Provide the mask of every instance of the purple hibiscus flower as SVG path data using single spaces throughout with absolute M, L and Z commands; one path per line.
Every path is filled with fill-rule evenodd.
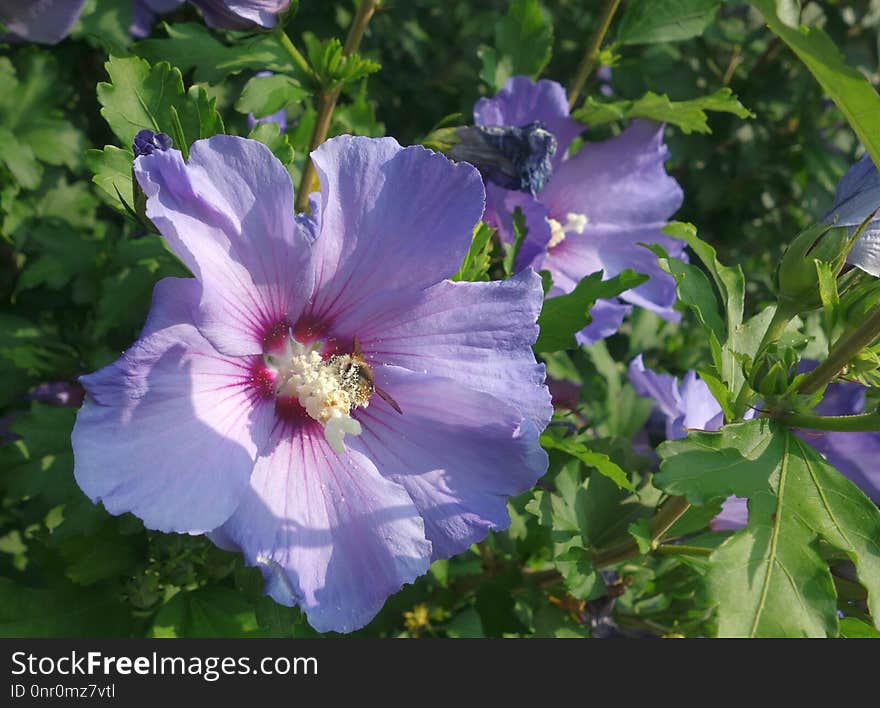
M 569 145 L 585 128 L 570 117 L 564 89 L 557 82 L 514 76 L 494 98 L 477 101 L 473 116 L 476 126 L 530 128 L 527 138 L 539 131 L 547 131 L 555 140 L 532 141 L 531 152 L 543 151 L 530 167 L 531 184 L 542 187 L 531 192 L 500 185 L 487 176 L 487 220 L 498 229 L 501 239 L 509 243 L 513 240 L 512 214 L 519 206 L 529 231 L 518 255 L 517 268 L 531 266 L 536 270 L 548 270 L 554 279 L 550 297 L 571 292 L 584 276 L 600 270 L 609 278 L 628 268 L 650 276 L 650 280 L 616 299 L 598 301 L 592 311 L 593 321 L 577 336 L 580 343 L 592 343 L 615 333 L 633 304 L 644 307 L 669 320 L 677 320 L 674 279 L 660 269 L 655 255 L 640 243 L 661 244 L 672 257 L 682 257 L 684 244 L 659 231 L 682 203 L 682 189 L 664 170 L 668 152 L 663 142 L 663 125 L 635 120 L 622 134 L 603 142 L 586 144 L 573 156 L 566 155 Z
M 27 41 L 45 44 L 56 44 L 66 37 L 75 23 L 83 7 L 85 0 L 0 0 L 0 21 L 14 36 Z
M 880 206 L 880 173 L 867 153 L 845 174 L 838 184 L 833 206 L 822 220 L 828 223 L 835 223 L 842 226 L 849 226 L 854 230 Z M 847 262 L 876 277 L 880 277 L 880 218 L 876 218 L 868 224 L 859 237 L 848 255 Z
M 191 3 L 202 11 L 206 24 L 212 27 L 228 29 L 247 30 L 256 27 L 271 28 L 276 26 L 279 15 L 289 8 L 290 0 L 190 0 Z
M 237 137 L 217 136 L 194 143 L 187 163 L 178 151 L 151 140 L 152 152 L 136 158 L 134 172 L 147 197 L 146 213 L 196 278 L 160 280 L 141 338 L 114 364 L 81 378 L 88 395 L 73 432 L 76 479 L 84 491 L 114 514 L 133 511 L 150 528 L 171 532 L 204 533 L 224 548 L 237 549 L 264 573 L 267 593 L 282 604 L 301 606 L 317 630 L 351 631 L 370 621 L 390 594 L 425 572 L 432 560 L 462 552 L 490 530 L 507 527 L 506 497 L 529 489 L 546 470 L 547 458 L 537 441 L 552 412 L 544 371 L 531 351 L 542 301 L 540 279 L 531 269 L 504 282 L 472 283 L 445 280 L 459 268 L 484 207 L 484 190 L 477 170 L 420 147 L 402 148 L 395 140 L 343 136 L 327 141 L 313 154 L 322 190 L 313 196 L 312 215 L 294 215 L 293 189 L 286 169 L 262 143 Z
M 640 354 L 629 365 L 630 380 L 638 395 L 656 400 L 657 408 L 666 421 L 666 439 L 677 439 L 685 436 L 688 429 L 717 431 L 723 423 L 723 412 L 707 386 L 693 371 L 688 372 L 680 383 L 676 377 L 647 370 Z M 857 485 L 876 503 L 880 503 L 880 472 L 876 467 L 875 461 L 880 451 L 880 433 L 855 433 L 796 431 L 797 435 L 814 447 L 837 469 Z M 865 405 L 865 388 L 856 384 L 836 383 L 828 386 L 825 396 L 815 411 L 820 415 L 849 415 L 863 412 Z M 721 512 L 712 522 L 715 529 L 737 529 L 747 522 L 747 500 L 731 496 L 725 502 Z M 805 360 L 800 367 L 801 372 L 813 368 L 817 362 Z M 745 417 L 754 417 L 754 411 L 750 411 Z

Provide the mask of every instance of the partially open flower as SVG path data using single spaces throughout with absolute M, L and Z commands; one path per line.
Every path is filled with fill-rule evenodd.
M 433 559 L 449 557 L 509 523 L 505 498 L 528 489 L 546 471 L 547 459 L 537 440 L 552 412 L 543 369 L 532 353 L 542 301 L 541 279 L 531 270 L 503 282 L 452 282 L 483 209 L 483 188 L 477 171 L 420 147 L 403 148 L 392 139 L 335 137 L 313 153 L 322 191 L 313 197 L 313 215 L 295 216 L 289 173 L 262 143 L 241 138 L 217 136 L 194 143 L 186 163 L 177 149 L 155 150 L 136 159 L 134 172 L 147 197 L 146 214 L 196 278 L 160 280 L 142 336 L 117 362 L 82 379 L 88 394 L 73 433 L 76 478 L 83 490 L 113 513 L 133 512 L 154 530 L 209 534 L 218 545 L 239 550 L 265 575 L 267 592 L 280 603 L 302 607 L 315 629 L 349 631 L 368 623 L 391 593 L 425 572 Z
M 635 120 L 623 133 L 605 142 L 585 143 L 572 157 L 566 154 L 572 142 L 585 128 L 571 118 L 563 86 L 555 82 L 514 76 L 494 98 L 479 99 L 474 109 L 475 129 L 496 142 L 503 140 L 512 167 L 488 169 L 475 160 L 487 181 L 486 219 L 497 228 L 503 242 L 514 242 L 513 213 L 520 208 L 529 232 L 518 254 L 516 267 L 550 271 L 554 282 L 550 297 L 570 293 L 582 278 L 601 269 L 607 279 L 628 268 L 651 277 L 646 283 L 623 294 L 620 299 L 598 301 L 591 312 L 593 321 L 578 336 L 579 343 L 591 343 L 615 333 L 633 304 L 650 309 L 668 320 L 678 320 L 674 279 L 660 269 L 655 255 L 641 244 L 659 244 L 673 257 L 682 257 L 684 243 L 663 234 L 660 230 L 681 204 L 683 195 L 678 183 L 664 171 L 668 152 L 663 142 L 663 125 Z M 518 174 L 519 182 L 505 181 Z M 533 134 L 539 139 L 522 139 Z

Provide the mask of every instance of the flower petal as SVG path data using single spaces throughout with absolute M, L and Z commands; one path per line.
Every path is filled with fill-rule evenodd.
M 616 300 L 598 300 L 590 311 L 591 321 L 587 326 L 576 334 L 576 339 L 579 344 L 589 346 L 616 333 L 619 329 L 624 319 L 632 310 L 631 306 L 622 304 Z
M 46 44 L 56 44 L 68 35 L 82 10 L 85 0 L 0 0 L 0 21 L 12 34 L 28 41 Z
M 506 504 L 508 497 L 529 489 L 547 471 L 547 456 L 537 440 L 550 415 L 539 426 L 527 419 L 512 406 L 495 397 L 469 389 L 454 380 L 389 366 L 374 369 L 377 382 L 393 396 L 403 411 L 402 415 L 379 402 L 355 413 L 363 428 L 363 434 L 351 443 L 352 447 L 361 450 L 374 461 L 381 474 L 398 483 L 406 489 L 425 521 L 425 534 L 433 545 L 433 559 L 446 558 L 463 551 L 471 544 L 485 537 L 488 531 L 506 528 L 510 524 Z
M 268 433 L 273 407 L 253 398 L 249 381 L 251 370 L 247 359 L 232 359 L 219 355 L 187 319 L 189 309 L 197 307 L 200 288 L 195 280 L 168 278 L 156 285 L 150 317 L 143 336 L 119 360 L 95 373 L 80 378 L 89 395 L 78 415 L 72 438 L 77 483 L 93 501 L 101 500 L 112 515 L 132 511 L 150 528 L 165 531 L 200 533 L 221 525 L 235 510 L 246 487 L 260 446 Z
M 536 321 L 543 301 L 540 276 L 529 269 L 505 281 L 481 283 L 444 281 L 425 291 L 412 307 L 380 322 L 362 333 L 360 341 L 368 361 L 380 362 L 455 380 L 473 390 L 485 392 L 504 400 L 543 428 L 552 413 L 543 364 L 538 364 L 531 348 L 539 333 Z
M 343 456 L 333 452 L 316 426 L 293 432 L 281 425 L 272 438 L 272 451 L 258 460 L 244 501 L 229 521 L 219 530 L 218 541 L 242 548 L 248 563 L 260 567 L 266 579 L 266 592 L 281 604 L 301 606 L 315 630 L 350 632 L 368 623 L 382 607 L 387 597 L 428 570 L 432 546 L 425 538 L 424 523 L 404 488 L 380 476 L 371 460 L 351 448 Z
M 193 143 L 188 164 L 177 150 L 158 151 L 135 160 L 135 173 L 148 198 L 147 214 L 175 252 L 201 281 L 202 291 L 195 324 L 220 352 L 232 355 L 261 354 L 264 335 L 279 321 L 295 322 L 312 289 L 307 236 L 301 233 L 294 219 L 293 192 L 288 172 L 264 145 L 256 141 L 222 135 Z
M 621 298 L 628 302 L 651 310 L 668 320 L 677 321 L 681 315 L 673 309 L 676 301 L 676 286 L 674 278 L 660 269 L 656 255 L 642 244 L 659 244 L 673 257 L 682 257 L 684 243 L 662 233 L 657 226 L 627 226 L 587 224 L 582 233 L 570 232 L 561 243 L 548 251 L 544 258 L 538 260 L 536 267 L 550 271 L 555 286 L 563 292 L 571 292 L 584 276 L 602 270 L 604 278 L 612 278 L 627 269 L 650 276 L 649 280 L 637 287 L 622 294 Z
M 217 28 L 243 30 L 252 29 L 256 26 L 267 28 L 276 27 L 279 13 L 286 11 L 290 4 L 290 0 L 190 0 L 190 2 L 201 10 L 208 25 Z
M 564 88 L 559 83 L 543 79 L 536 82 L 526 76 L 515 76 L 510 78 L 494 98 L 483 98 L 477 101 L 474 108 L 474 122 L 478 125 L 488 125 L 522 127 L 534 121 L 541 121 L 556 138 L 558 145 L 557 152 L 553 159 L 554 167 L 562 162 L 568 147 L 572 140 L 585 130 L 585 126 L 570 118 L 568 104 Z
M 638 354 L 630 363 L 628 373 L 630 381 L 639 396 L 652 399 L 667 418 L 674 419 L 684 412 L 677 378 L 668 374 L 663 374 L 647 369 L 644 365 L 642 354 Z M 683 437 L 683 434 L 667 435 L 668 440 Z
M 408 298 L 456 272 L 469 247 L 473 229 L 484 211 L 484 191 L 479 173 L 469 164 L 454 164 L 442 155 L 418 146 L 403 148 L 392 138 L 372 139 L 343 135 L 327 141 L 312 154 L 321 182 L 320 234 L 314 244 L 316 260 L 316 295 L 310 311 L 313 317 L 332 323 L 340 330 L 355 330 L 357 324 L 392 306 L 405 306 Z
M 578 153 L 561 164 L 539 196 L 553 218 L 563 222 L 567 213 L 585 214 L 591 224 L 644 225 L 655 224 L 659 227 L 682 205 L 683 193 L 677 182 L 666 173 L 664 164 L 668 156 L 668 150 L 663 142 L 663 125 L 645 121 L 634 121 L 623 133 L 607 141 L 585 144 Z

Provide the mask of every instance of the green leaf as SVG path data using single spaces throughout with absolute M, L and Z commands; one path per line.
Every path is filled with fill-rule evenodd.
M 574 335 L 592 321 L 589 312 L 597 300 L 615 297 L 647 281 L 649 276 L 638 274 L 631 270 L 625 270 L 613 278 L 602 280 L 602 271 L 590 275 L 581 280 L 572 293 L 546 300 L 538 320 L 540 333 L 534 348 L 536 352 L 549 352 L 578 347 Z
M 647 518 L 641 518 L 630 524 L 627 528 L 628 532 L 638 544 L 639 552 L 643 555 L 648 554 L 651 550 L 652 544 L 650 522 Z
M 19 141 L 17 137 L 7 129 L 0 127 L 0 160 L 7 168 L 17 182 L 26 189 L 35 189 L 39 186 L 42 176 L 42 168 L 30 146 Z
M 134 210 L 132 166 L 134 158 L 133 152 L 129 149 L 122 149 L 115 146 L 107 145 L 103 150 L 91 149 L 86 152 L 86 164 L 93 174 L 92 180 L 98 188 L 100 196 L 118 211 L 128 213 Z
M 828 464 L 815 449 L 768 419 L 758 419 L 726 427 L 717 433 L 693 433 L 683 440 L 665 442 L 657 451 L 664 461 L 653 482 L 670 494 L 683 495 L 697 506 L 732 494 L 749 499 L 748 525 L 733 535 L 712 553 L 707 581 L 709 593 L 718 606 L 719 636 L 838 636 L 835 590 L 828 564 L 820 552 L 820 541 L 844 553 L 855 565 L 860 581 L 868 592 L 868 603 L 872 616 L 880 620 L 880 511 L 856 486 Z
M 486 223 L 481 221 L 475 226 L 471 245 L 459 270 L 452 278 L 453 281 L 489 281 L 489 268 L 491 264 L 491 254 L 493 246 L 492 239 L 495 230 Z
M 335 38 L 322 41 L 309 33 L 305 33 L 303 37 L 309 62 L 323 91 L 335 90 L 366 77 L 379 70 L 381 66 L 377 63 L 362 57 L 356 53 L 346 56 L 343 52 L 343 46 L 339 39 Z
M 0 636 L 8 638 L 65 637 L 107 637 L 128 636 L 130 632 L 131 618 L 125 606 L 109 593 L 95 588 L 86 589 L 67 584 L 47 589 L 21 586 L 6 578 L 0 578 Z
M 150 637 L 159 638 L 187 637 L 192 638 L 236 638 L 260 635 L 254 607 L 243 595 L 228 588 L 213 586 L 189 592 L 180 592 L 161 608 L 154 619 L 150 632 Z
M 507 13 L 495 26 L 495 48 L 481 48 L 479 54 L 482 64 L 480 77 L 496 90 L 502 87 L 509 77 L 515 75 L 525 75 L 537 78 L 550 60 L 553 44 L 553 27 L 550 19 L 537 0 L 515 0 L 509 4 Z
M 708 123 L 707 111 L 730 113 L 740 118 L 754 117 L 752 113 L 742 104 L 729 88 L 722 88 L 714 93 L 700 98 L 682 101 L 672 101 L 665 95 L 648 92 L 639 99 L 608 102 L 599 101 L 589 95 L 586 100 L 583 107 L 573 112 L 572 117 L 590 126 L 594 126 L 613 121 L 644 118 L 677 126 L 687 135 L 694 132 L 706 134 L 712 133 Z
M 281 133 L 278 124 L 272 122 L 258 123 L 247 137 L 256 140 L 265 144 L 284 165 L 289 168 L 292 166 L 294 158 L 294 150 L 290 143 L 286 133 Z
M 170 109 L 184 94 L 181 72 L 166 62 L 161 62 L 152 67 L 145 60 L 135 57 L 122 58 L 111 56 L 105 67 L 111 79 L 111 83 L 99 83 L 97 89 L 98 99 L 102 106 L 101 113 L 123 146 L 130 147 L 137 132 L 143 129 L 173 134 L 173 127 Z
M 209 97 L 205 88 L 201 86 L 191 86 L 185 97 L 175 104 L 186 141 L 185 147 L 178 144 L 178 148 L 187 147 L 197 140 L 208 138 L 217 134 L 223 134 L 225 130 L 223 120 L 216 108 L 217 99 Z
M 185 72 L 195 69 L 194 81 L 198 83 L 220 84 L 228 75 L 238 73 L 244 70 L 269 71 L 290 73 L 293 69 L 290 58 L 275 36 L 265 35 L 227 45 L 202 24 L 192 23 L 163 24 L 169 39 L 149 39 L 136 44 L 135 49 L 139 55 L 152 62 L 166 61 Z
M 846 64 L 844 55 L 822 28 L 801 26 L 794 28 L 784 23 L 778 14 L 777 3 L 772 0 L 753 0 L 752 4 L 762 13 L 770 29 L 786 43 L 806 66 L 827 94 L 838 106 L 876 164 L 880 164 L 880 97 L 869 81 L 862 73 Z
M 722 0 L 664 0 L 660 2 L 653 0 L 631 0 L 627 5 L 619 27 L 617 40 L 621 45 L 681 41 L 700 35 L 712 21 Z
M 856 618 L 846 617 L 840 620 L 840 636 L 846 638 L 880 638 L 880 632 L 869 624 Z
M 546 431 L 540 438 L 541 446 L 548 450 L 557 450 L 565 453 L 579 460 L 596 471 L 612 480 L 619 488 L 633 491 L 634 489 L 624 470 L 611 460 L 607 455 L 590 450 L 581 442 L 568 438 L 559 438 Z
M 300 102 L 310 95 L 309 91 L 305 89 L 294 79 L 288 76 L 277 74 L 269 76 L 256 76 L 249 80 L 235 104 L 235 110 L 245 114 L 252 113 L 255 117 L 260 118 L 268 116 L 280 110 L 290 104 Z

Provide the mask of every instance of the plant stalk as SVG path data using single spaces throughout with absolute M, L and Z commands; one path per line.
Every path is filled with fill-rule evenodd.
M 328 133 L 333 113 L 341 91 L 340 87 L 327 91 L 321 91 L 318 96 L 316 120 L 309 146 L 309 154 L 324 142 Z M 343 55 L 348 56 L 356 52 L 359 47 L 367 26 L 375 12 L 379 0 L 361 0 L 357 13 L 351 24 L 343 49 Z M 295 207 L 298 212 L 308 210 L 309 198 L 316 175 L 316 171 L 310 156 L 307 156 L 296 197 Z
M 855 356 L 874 341 L 880 334 L 880 307 L 860 325 L 842 336 L 829 352 L 828 357 L 805 377 L 800 383 L 797 389 L 798 393 L 808 395 L 815 393 L 837 376 Z
M 674 496 L 667 499 L 650 522 L 650 537 L 652 547 L 656 549 L 659 542 L 672 526 L 690 507 L 690 503 L 683 497 Z M 597 549 L 593 555 L 593 566 L 599 568 L 612 565 L 639 556 L 640 551 L 635 539 L 630 538 L 605 549 Z
M 606 0 L 599 22 L 598 26 L 578 67 L 575 77 L 570 86 L 568 97 L 569 108 L 573 109 L 595 65 L 600 52 L 602 43 L 621 0 Z
M 875 432 L 880 431 L 880 413 L 874 413 L 838 416 L 821 416 L 781 411 L 769 414 L 771 418 L 787 426 L 815 430 L 842 432 Z

